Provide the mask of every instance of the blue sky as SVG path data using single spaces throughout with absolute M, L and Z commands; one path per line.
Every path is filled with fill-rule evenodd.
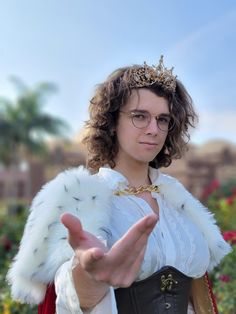
M 55 82 L 59 88 L 59 92 L 50 98 L 45 109 L 51 113 L 63 118 L 69 122 L 72 128 L 72 134 L 77 134 L 87 117 L 88 102 L 92 95 L 95 85 L 105 79 L 109 73 L 118 67 L 146 61 L 150 64 L 156 63 L 162 53 L 165 57 L 165 64 L 169 67 L 174 66 L 174 71 L 190 92 L 200 117 L 200 122 L 192 137 L 193 143 L 201 143 L 213 139 L 226 139 L 236 144 L 236 0 L 200 0 L 196 1 L 184 0 L 118 0 L 42 0 L 38 1 L 26 0 L 0 0 L 0 94 L 12 98 L 15 92 L 8 80 L 11 75 L 19 76 L 29 87 L 41 81 Z

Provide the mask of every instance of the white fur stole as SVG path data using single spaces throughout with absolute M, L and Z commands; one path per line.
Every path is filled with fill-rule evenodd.
M 48 283 L 53 282 L 56 271 L 62 264 L 73 256 L 73 251 L 67 240 L 67 230 L 60 221 L 61 214 L 65 212 L 69 212 L 80 218 L 84 229 L 98 236 L 104 237 L 103 231 L 109 224 L 111 211 L 110 200 L 112 196 L 112 190 L 96 176 L 92 176 L 89 172 L 82 167 L 78 167 L 61 173 L 54 179 L 45 185 L 33 200 L 29 215 L 21 242 L 20 248 L 8 273 L 7 278 L 11 286 L 12 297 L 26 303 L 38 304 L 43 301 Z M 207 271 L 211 270 L 220 262 L 223 257 L 231 251 L 231 247 L 223 238 L 212 214 L 197 200 L 189 193 L 179 181 L 172 177 L 159 173 L 158 179 L 153 183 L 159 186 L 160 191 L 167 203 L 177 210 L 184 211 L 191 221 L 195 223 L 206 239 L 208 244 L 211 257 L 210 264 Z
M 224 239 L 221 233 L 219 228 L 216 224 L 216 221 L 213 214 L 201 203 L 189 193 L 181 183 L 176 179 L 168 175 L 160 174 L 160 175 L 155 183 L 159 186 L 160 192 L 164 197 L 167 202 L 172 205 L 172 207 L 180 211 L 184 211 L 191 221 L 197 226 L 204 236 L 207 241 L 209 249 L 210 255 L 210 263 L 208 267 L 207 271 L 211 271 L 214 267 L 218 265 L 224 256 L 231 252 L 231 247 Z
M 11 286 L 12 298 L 26 303 L 39 304 L 44 298 L 47 284 L 53 282 L 56 271 L 62 264 L 73 256 L 73 251 L 67 240 L 67 230 L 60 221 L 60 217 L 63 213 L 68 212 L 80 218 L 83 228 L 97 236 L 104 237 L 102 228 L 106 228 L 109 223 L 111 190 L 95 176 L 90 175 L 90 173 L 82 167 L 80 167 L 62 172 L 55 178 L 44 186 L 34 199 L 31 206 L 29 215 L 21 242 L 20 248 L 8 273 L 7 279 Z

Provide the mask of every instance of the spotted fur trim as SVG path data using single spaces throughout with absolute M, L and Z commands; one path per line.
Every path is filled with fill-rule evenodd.
M 81 167 L 60 173 L 54 180 L 46 184 L 33 200 L 29 215 L 21 242 L 19 251 L 15 258 L 7 276 L 7 280 L 11 286 L 12 298 L 26 303 L 37 304 L 43 301 L 48 283 L 53 282 L 56 271 L 65 261 L 70 259 L 73 255 L 73 251 L 67 241 L 67 230 L 60 222 L 60 217 L 62 213 L 69 212 L 77 216 L 81 219 L 84 229 L 103 237 L 102 231 L 109 225 L 110 213 L 110 199 L 112 192 L 108 187 L 106 183 L 102 182 L 97 176 L 90 175 L 88 171 Z M 219 229 L 216 225 L 213 215 L 198 201 L 175 179 L 171 177 L 160 173 L 155 183 L 159 186 L 160 192 L 165 198 L 167 202 L 173 205 L 178 210 L 184 210 L 189 217 L 200 229 L 208 242 L 211 257 L 211 261 L 208 270 L 210 270 L 219 263 L 222 258 L 231 251 L 231 247 L 224 241 Z
M 228 254 L 231 250 L 231 247 L 223 238 L 219 228 L 216 224 L 216 221 L 213 214 L 188 192 L 182 184 L 176 179 L 168 175 L 160 174 L 160 175 L 155 183 L 159 186 L 160 191 L 163 195 L 169 204 L 170 204 L 175 208 L 180 211 L 184 211 L 191 221 L 195 223 L 204 236 L 208 244 L 210 253 L 210 263 L 208 267 L 207 271 L 211 271 L 214 267 L 218 265 L 224 256 Z
M 15 258 L 6 278 L 11 286 L 12 298 L 25 303 L 39 304 L 44 298 L 47 284 L 53 282 L 56 271 L 62 264 L 73 256 L 73 251 L 67 240 L 67 230 L 60 221 L 60 216 L 65 212 L 69 212 L 80 218 L 84 229 L 89 231 L 98 236 L 104 236 L 103 232 L 101 228 L 105 228 L 109 223 L 111 190 L 95 176 L 90 175 L 83 167 L 79 167 L 61 173 L 53 180 L 46 184 L 33 200 L 29 215 L 21 242 L 19 251 Z

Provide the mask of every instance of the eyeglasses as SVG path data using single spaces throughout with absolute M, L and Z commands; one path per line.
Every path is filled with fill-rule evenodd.
M 148 127 L 151 121 L 152 117 L 154 117 L 156 120 L 157 125 L 160 130 L 164 132 L 169 132 L 173 127 L 173 123 L 171 120 L 171 116 L 168 114 L 161 114 L 160 116 L 152 116 L 150 112 L 146 111 L 139 111 L 137 110 L 128 112 L 122 111 L 120 109 L 120 112 L 128 115 L 131 119 L 134 126 L 135 127 L 141 129 Z

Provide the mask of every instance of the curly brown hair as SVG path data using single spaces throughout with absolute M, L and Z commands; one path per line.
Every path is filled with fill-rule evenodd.
M 88 154 L 88 158 L 87 165 L 90 170 L 97 171 L 101 166 L 108 165 L 113 169 L 115 166 L 115 158 L 118 152 L 118 145 L 115 130 L 117 123 L 120 109 L 126 104 L 131 94 L 132 89 L 129 85 L 129 79 L 127 76 L 128 71 L 134 67 L 140 67 L 140 65 L 134 65 L 134 66 L 121 68 L 113 72 L 107 79 L 107 80 L 98 86 L 93 97 L 90 102 L 89 110 L 90 114 L 90 118 L 86 123 L 86 134 L 82 142 L 87 146 Z M 193 107 L 192 99 L 181 82 L 176 79 L 176 87 L 175 92 L 171 92 L 156 83 L 145 88 L 149 89 L 158 96 L 163 97 L 167 99 L 171 116 L 172 127 L 168 134 L 164 145 L 162 149 L 154 159 L 149 163 L 153 168 L 167 167 L 171 164 L 172 160 L 181 158 L 184 152 L 187 148 L 187 144 L 190 138 L 189 127 L 194 127 L 197 117 Z

